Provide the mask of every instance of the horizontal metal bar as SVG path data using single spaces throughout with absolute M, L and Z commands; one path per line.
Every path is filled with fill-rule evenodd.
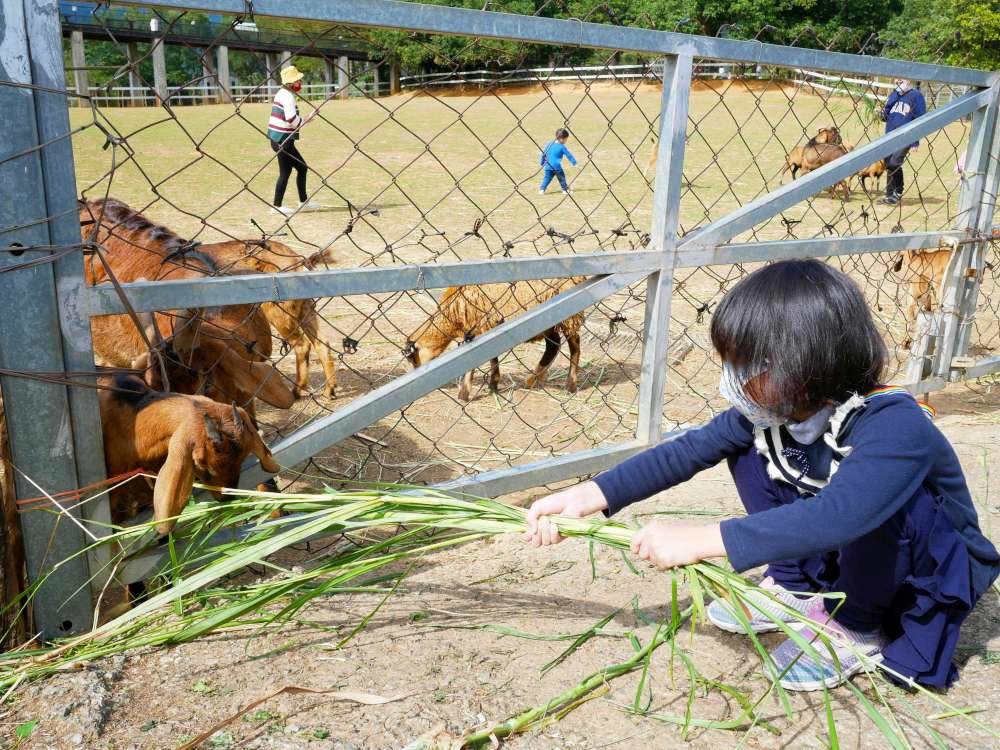
M 451 264 L 429 264 L 357 269 L 340 269 L 293 273 L 243 275 L 172 281 L 136 282 L 121 285 L 135 311 L 148 311 L 299 299 L 441 288 L 458 285 L 638 272 L 650 273 L 661 268 L 664 258 L 662 253 L 651 252 L 625 253 L 617 252 L 537 258 L 507 258 Z M 101 285 L 86 290 L 87 299 L 80 306 L 92 315 L 125 313 L 125 309 L 112 285 Z
M 900 384 L 913 395 L 917 396 L 943 389 L 948 385 L 948 381 L 941 377 L 934 377 L 926 378 L 917 382 L 907 382 Z
M 446 383 L 465 374 L 482 363 L 506 351 L 644 277 L 645 273 L 629 273 L 592 278 L 531 309 L 465 345 L 457 347 L 434 360 L 356 399 L 336 412 L 300 429 L 287 438 L 272 446 L 272 452 L 279 463 L 289 466 L 296 464 L 366 427 Z M 252 486 L 265 478 L 255 459 L 245 466 L 240 486 Z
M 459 495 L 465 494 L 482 497 L 494 497 L 602 471 L 650 446 L 636 441 L 607 447 L 600 447 L 500 470 L 486 472 L 436 485 L 435 488 Z
M 987 376 L 1000 371 L 1000 356 L 993 356 L 978 360 L 966 367 L 957 368 L 960 374 L 963 379 L 970 379 Z
M 755 64 L 839 71 L 871 76 L 898 77 L 973 86 L 989 86 L 997 75 L 991 72 L 763 43 L 591 23 L 567 19 L 557 19 L 383 0 L 255 0 L 255 15 L 329 22 L 354 26 L 385 28 L 593 48 L 663 54 L 682 54 Z M 129 0 L 117 4 L 199 10 L 239 15 L 245 12 L 244 0 L 162 0 L 151 2 Z
M 735 263 L 804 258 L 821 258 L 849 254 L 889 252 L 930 248 L 936 248 L 943 239 L 962 239 L 966 236 L 964 232 L 949 230 L 933 232 L 916 232 L 874 235 L 865 235 L 725 244 L 710 248 L 696 248 L 678 253 L 676 267 L 683 268 L 707 265 L 727 265 Z
M 802 177 L 758 198 L 686 237 L 679 245 L 679 252 L 695 248 L 704 249 L 716 246 L 807 199 L 824 188 L 850 177 L 863 168 L 899 149 L 988 104 L 994 91 L 985 90 L 977 93 L 970 93 L 938 109 L 932 111 L 883 136 L 836 159 Z

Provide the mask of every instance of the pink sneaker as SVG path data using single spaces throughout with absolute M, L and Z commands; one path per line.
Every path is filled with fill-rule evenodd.
M 833 688 L 846 682 L 855 674 L 882 660 L 881 652 L 886 644 L 886 640 L 880 629 L 869 631 L 857 631 L 849 629 L 832 619 L 827 612 L 822 598 L 816 598 L 806 610 L 805 616 L 824 626 L 820 635 L 810 627 L 803 627 L 798 634 L 811 643 L 818 657 L 818 661 L 806 653 L 791 639 L 786 640 L 770 653 L 772 663 L 765 665 L 772 679 L 778 678 L 782 687 L 794 691 L 811 691 Z
M 808 594 L 798 595 L 785 589 L 769 576 L 761 581 L 759 585 L 766 593 L 751 592 L 744 599 L 748 611 L 744 611 L 742 620 L 737 614 L 731 602 L 723 599 L 717 599 L 711 602 L 707 609 L 707 617 L 711 623 L 723 630 L 735 633 L 746 633 L 747 629 L 744 620 L 748 623 L 752 632 L 761 633 L 777 631 L 781 629 L 777 622 L 797 622 L 795 615 L 784 608 L 787 607 L 803 614 L 813 601 L 823 601 L 817 597 Z

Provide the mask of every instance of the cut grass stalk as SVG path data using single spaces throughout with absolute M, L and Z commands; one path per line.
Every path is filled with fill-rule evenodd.
M 695 610 L 689 606 L 680 616 L 678 626 L 663 624 L 658 627 L 649 643 L 624 662 L 606 667 L 588 676 L 578 685 L 560 694 L 541 706 L 529 709 L 495 726 L 467 735 L 462 741 L 462 746 L 470 748 L 481 747 L 491 742 L 493 737 L 503 739 L 512 735 L 539 728 L 550 722 L 552 716 L 564 715 L 584 701 L 594 697 L 595 691 L 607 688 L 607 683 L 616 678 L 642 668 L 653 651 L 676 635 L 681 624 L 687 620 Z
M 525 510 L 491 500 L 453 496 L 437 491 L 407 487 L 375 487 L 349 492 L 275 494 L 225 490 L 239 498 L 227 504 L 192 503 L 181 517 L 165 578 L 169 584 L 132 610 L 82 636 L 48 647 L 36 647 L 0 656 L 0 688 L 9 693 L 27 682 L 98 658 L 142 647 L 184 642 L 212 632 L 268 628 L 288 621 L 313 598 L 341 591 L 352 591 L 394 579 L 397 587 L 403 577 L 391 567 L 410 565 L 429 553 L 496 534 L 521 533 L 526 529 Z M 768 595 L 736 574 L 713 564 L 697 563 L 672 573 L 670 619 L 656 627 L 653 637 L 644 647 L 633 634 L 626 634 L 635 650 L 628 660 L 597 671 L 543 705 L 525 711 L 492 728 L 467 736 L 466 745 L 472 746 L 544 726 L 608 689 L 609 680 L 641 669 L 644 674 L 631 711 L 638 712 L 643 683 L 648 685 L 652 651 L 668 641 L 676 656 L 675 638 L 685 624 L 704 612 L 706 594 L 729 600 L 765 665 L 771 657 L 751 630 L 742 606 L 748 598 Z M 341 534 L 357 540 L 356 547 L 323 558 L 309 570 L 292 573 L 281 571 L 270 580 L 231 589 L 217 583 L 289 546 L 313 538 Z M 630 546 L 633 528 L 605 519 L 554 518 L 561 534 L 624 551 Z M 909 745 L 885 698 L 875 686 L 881 704 L 890 713 L 888 719 L 852 684 L 850 689 L 892 746 L 904 748 Z M 779 683 L 780 676 L 774 676 L 765 695 L 752 704 L 747 698 L 736 726 L 749 730 L 761 724 L 756 708 L 775 690 L 789 716 L 792 705 Z M 115 532 L 99 543 L 134 549 L 142 540 L 151 538 L 151 523 Z M 573 636 L 571 646 L 547 666 L 561 663 L 585 642 L 600 634 L 611 617 Z M 826 628 L 770 597 L 777 613 L 786 613 L 812 628 L 821 644 L 830 648 Z M 209 540 L 234 519 L 252 524 L 243 535 L 221 545 L 211 546 Z M 914 686 L 941 706 L 996 738 L 999 733 L 919 686 Z M 777 626 L 811 658 L 818 658 L 818 649 L 777 616 Z M 686 732 L 702 723 L 693 716 L 693 687 L 681 725 Z M 688 583 L 692 603 L 681 611 L 677 583 L 681 575 Z M 720 686 L 699 676 L 688 656 L 681 655 L 693 684 Z M 870 678 L 888 686 L 871 659 L 861 659 Z M 376 607 L 342 644 L 371 622 Z M 294 511 L 295 515 L 269 518 L 278 509 Z

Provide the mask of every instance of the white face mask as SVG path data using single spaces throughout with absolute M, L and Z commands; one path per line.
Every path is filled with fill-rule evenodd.
M 897 79 L 895 82 L 896 87 L 896 91 L 900 94 L 907 92 L 911 87 L 910 81 L 903 79 Z
M 754 402 L 745 392 L 745 387 L 747 383 L 763 371 L 750 373 L 736 369 L 728 363 L 723 362 L 722 373 L 719 389 L 721 395 L 736 409 L 757 428 L 768 428 L 778 426 L 787 422 L 788 416 L 786 412 L 779 413 L 763 407 Z
M 808 418 L 799 422 L 786 422 L 785 427 L 794 440 L 802 445 L 812 445 L 829 427 L 830 419 L 835 409 L 834 405 L 827 405 Z

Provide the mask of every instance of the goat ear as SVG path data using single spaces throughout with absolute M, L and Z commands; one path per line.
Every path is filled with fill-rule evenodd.
M 185 506 L 192 492 L 194 476 L 193 443 L 188 429 L 182 426 L 171 437 L 166 461 L 157 474 L 153 494 L 154 518 L 156 522 L 156 529 L 159 534 L 166 535 L 174 528 L 176 517 Z
M 234 400 L 232 403 L 232 415 L 235 434 L 239 435 L 243 432 L 245 424 L 241 416 L 237 405 Z
M 161 358 L 161 353 L 159 349 L 154 348 L 153 350 L 147 350 L 133 359 L 131 363 L 131 368 L 140 371 L 140 376 L 149 388 L 153 390 L 163 391 L 165 389 L 162 379 L 162 373 L 160 368 Z
M 222 443 L 222 437 L 220 433 L 218 425 L 212 417 L 207 413 L 203 413 L 203 419 L 206 436 L 213 442 L 218 443 Z
M 218 365 L 240 391 L 254 394 L 258 398 L 275 407 L 285 409 L 291 408 L 295 402 L 294 395 L 284 382 L 280 373 L 268 362 L 254 362 L 244 359 L 227 347 Z
M 281 468 L 260 436 L 248 414 L 241 408 L 234 407 L 234 411 L 238 413 L 244 426 L 243 436 L 246 441 L 246 446 L 259 460 L 263 470 L 273 474 L 279 472 Z

